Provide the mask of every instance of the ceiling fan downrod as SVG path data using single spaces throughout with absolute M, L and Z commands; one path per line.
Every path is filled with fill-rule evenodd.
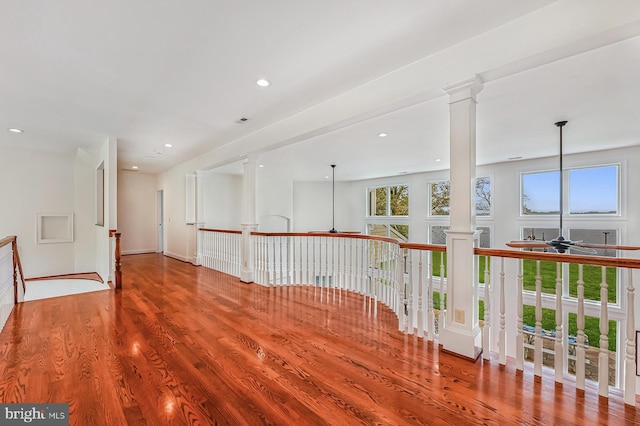
M 328 232 L 331 233 L 338 233 L 338 232 L 335 228 L 335 169 L 336 165 L 332 163 L 331 168 L 332 166 L 332 229 Z
M 560 173 L 559 182 L 559 235 L 558 240 L 564 240 L 563 236 L 563 128 L 567 123 L 567 121 L 559 121 L 554 124 L 560 129 L 560 141 L 559 164 Z

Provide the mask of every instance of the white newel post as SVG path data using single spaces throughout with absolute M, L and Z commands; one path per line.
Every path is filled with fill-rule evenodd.
M 444 89 L 449 95 L 450 123 L 450 229 L 447 233 L 447 299 L 444 325 L 439 342 L 443 349 L 474 360 L 480 355 L 482 346 L 478 317 L 477 282 L 475 275 L 475 265 L 474 246 L 478 235 L 475 230 L 475 202 L 476 138 L 476 95 L 484 87 L 477 75 L 475 78 L 449 86 Z
M 242 227 L 241 256 L 241 266 L 240 281 L 248 283 L 254 282 L 254 249 L 251 237 L 251 233 L 257 229 L 256 218 L 256 182 L 257 158 L 254 156 L 249 156 L 244 160 L 243 165 L 244 173 L 243 180 Z

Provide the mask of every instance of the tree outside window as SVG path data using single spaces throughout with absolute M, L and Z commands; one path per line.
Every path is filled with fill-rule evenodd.
M 445 180 L 441 181 L 429 182 L 430 198 L 430 216 L 448 216 L 450 213 L 450 181 Z M 491 213 L 491 179 L 488 177 L 481 177 L 476 179 L 475 188 L 475 207 L 477 216 L 489 216 Z
M 409 192 L 408 185 L 397 185 L 395 186 L 387 186 L 368 189 L 368 194 L 369 216 L 383 217 L 386 216 L 409 216 Z

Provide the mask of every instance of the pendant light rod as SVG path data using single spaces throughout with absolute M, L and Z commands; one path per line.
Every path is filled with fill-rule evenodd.
M 559 166 L 560 170 L 559 187 L 559 211 L 560 215 L 559 228 L 559 236 L 562 237 L 563 227 L 563 128 L 567 123 L 567 121 L 559 121 L 554 124 L 560 129 L 560 153 Z
M 332 166 L 332 229 L 328 232 L 332 233 L 336 233 L 338 232 L 335 228 L 335 169 L 336 165 L 332 163 L 331 168 Z

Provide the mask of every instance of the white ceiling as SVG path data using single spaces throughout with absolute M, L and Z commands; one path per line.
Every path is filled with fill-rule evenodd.
M 444 83 L 454 83 L 471 68 L 487 83 L 478 96 L 478 164 L 504 161 L 510 157 L 534 158 L 557 154 L 557 130 L 552 123 L 565 118 L 566 153 L 640 144 L 640 116 L 637 105 L 640 94 L 640 11 L 631 0 L 607 1 L 607 8 L 627 8 L 628 22 L 615 23 L 613 18 L 594 22 L 587 12 L 597 15 L 597 1 L 503 0 L 355 0 L 187 1 L 151 0 L 95 2 L 64 0 L 53 2 L 25 0 L 4 5 L 0 20 L 0 146 L 18 146 L 30 149 L 73 152 L 79 147 L 96 150 L 109 137 L 118 138 L 118 159 L 121 169 L 137 165 L 142 172 L 158 173 L 201 154 L 214 151 L 210 166 L 233 163 L 217 170 L 239 172 L 239 165 L 230 160 L 252 151 L 242 145 L 245 140 L 264 138 L 259 162 L 272 169 L 284 170 L 296 179 L 322 180 L 334 163 L 340 166 L 335 179 L 360 179 L 448 168 L 448 114 Z M 528 38 L 506 40 L 503 33 L 522 31 L 538 44 L 561 33 L 567 39 L 555 49 L 538 50 Z M 402 92 L 402 75 L 425 66 L 424 81 L 411 81 L 415 88 Z M 294 124 L 324 107 L 334 113 L 315 114 L 317 123 L 296 129 Z M 257 87 L 255 80 L 265 77 L 274 83 L 268 88 Z M 571 11 L 571 15 L 550 19 L 558 11 Z M 23 128 L 22 134 L 9 133 L 6 128 Z M 244 124 L 235 123 L 241 116 L 250 119 Z M 525 21 L 534 23 L 531 28 L 520 28 Z

